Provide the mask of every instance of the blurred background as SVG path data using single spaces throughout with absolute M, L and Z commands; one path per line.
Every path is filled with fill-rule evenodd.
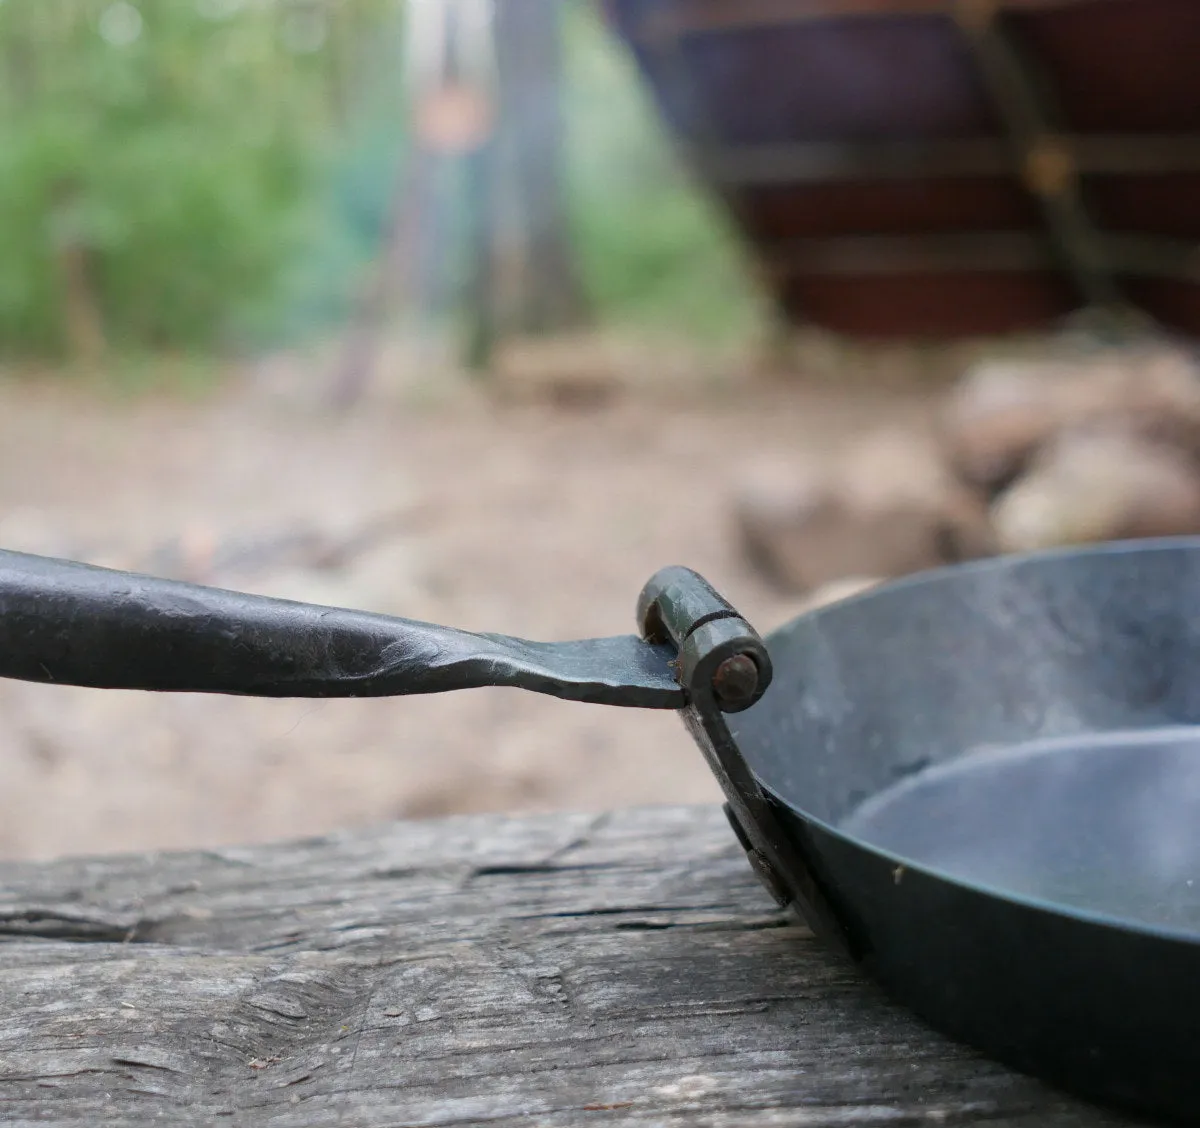
M 1175 86 L 1127 93 L 1116 148 L 1111 120 L 1075 123 L 1093 147 L 1036 148 L 1050 124 L 1013 125 L 946 12 L 916 40 L 911 15 L 816 21 L 814 4 L 719 4 L 564 0 L 0 0 L 0 546 L 229 587 L 547 640 L 629 632 L 640 585 L 665 563 L 698 568 L 765 631 L 804 609 L 922 567 L 1003 551 L 1200 528 L 1200 389 L 1188 336 L 1194 305 L 1198 140 L 1175 123 L 1200 120 L 1200 90 L 1177 23 L 1138 46 L 1118 26 L 1081 55 Z M 10 857 L 257 841 L 398 817 L 715 800 L 718 790 L 678 720 L 493 690 L 409 700 L 311 702 L 144 695 L 0 682 L 0 853 Z M 1062 236 L 1083 215 L 1071 162 L 1081 153 L 1107 177 L 1123 160 L 1160 191 L 1096 221 L 1140 236 L 1082 272 Z M 1033 43 L 1083 92 L 1104 67 L 1073 67 L 1070 27 Z M 1123 0 L 1090 0 L 1081 9 L 1128 10 Z

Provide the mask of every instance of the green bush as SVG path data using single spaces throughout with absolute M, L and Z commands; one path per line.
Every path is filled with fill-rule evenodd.
M 109 341 L 155 347 L 210 345 L 227 337 L 271 292 L 297 238 L 300 207 L 310 195 L 314 168 L 312 137 L 317 105 L 304 60 L 288 60 L 276 45 L 280 18 L 273 9 L 214 0 L 144 0 L 140 7 L 109 0 L 44 0 L 0 5 L 0 40 L 12 59 L 0 95 L 4 140 L 0 155 L 0 346 L 7 352 L 63 352 L 68 348 L 70 291 L 63 274 L 66 250 L 73 247 L 83 262 L 84 291 Z
M 669 329 L 700 336 L 726 337 L 747 331 L 760 313 L 747 279 L 738 242 L 720 210 L 688 176 L 674 154 L 673 143 L 629 54 L 602 26 L 589 2 L 577 0 L 568 6 L 566 49 L 567 178 L 574 238 L 584 281 L 600 316 L 618 322 Z
M 405 140 L 401 0 L 0 0 L 0 355 L 66 355 L 78 344 L 80 303 L 107 343 L 121 352 L 204 351 L 248 343 L 267 347 L 338 329 L 379 243 Z M 589 0 L 546 0 L 566 9 L 566 192 L 581 277 L 600 320 L 706 333 L 737 331 L 754 313 L 734 241 L 715 207 L 682 175 L 631 60 L 601 26 Z M 461 237 L 445 252 L 461 258 Z

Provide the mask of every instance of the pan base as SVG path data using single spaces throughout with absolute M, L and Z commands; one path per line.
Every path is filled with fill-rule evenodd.
M 870 845 L 958 879 L 1006 892 L 1103 914 L 1126 922 L 1171 927 L 1200 935 L 1200 727 L 1178 727 L 1076 737 L 977 750 L 915 774 L 866 801 L 840 824 L 839 830 Z

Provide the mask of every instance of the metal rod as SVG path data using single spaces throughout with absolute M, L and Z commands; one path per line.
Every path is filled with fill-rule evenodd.
M 108 688 L 281 697 L 357 697 L 420 694 L 488 686 L 510 686 L 572 700 L 632 707 L 678 709 L 687 703 L 672 664 L 678 651 L 668 643 L 649 643 L 635 636 L 552 643 L 532 642 L 500 635 L 478 634 L 400 618 L 258 596 L 36 556 L 0 551 L 0 677 L 46 683 Z
M 1111 308 L 1122 304 L 1122 296 L 1094 224 L 1083 200 L 1076 158 L 1058 130 L 1047 81 L 1002 19 L 995 0 L 961 0 L 954 6 L 958 23 L 978 65 L 981 77 L 1008 134 L 1019 179 L 1038 200 L 1050 240 L 1085 304 Z

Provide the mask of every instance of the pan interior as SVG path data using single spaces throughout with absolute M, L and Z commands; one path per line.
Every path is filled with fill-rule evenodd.
M 793 810 L 863 844 L 969 882 L 1126 921 L 1200 934 L 1200 539 L 1187 538 L 991 560 L 925 574 L 801 617 L 767 637 L 776 673 L 772 687 L 756 707 L 733 718 L 736 739 L 761 782 Z
M 879 847 L 963 880 L 1133 921 L 1200 932 L 1200 731 L 1191 727 L 1116 734 L 1102 737 L 1042 740 L 998 749 L 982 749 L 913 775 L 865 801 L 839 824 L 842 831 Z

